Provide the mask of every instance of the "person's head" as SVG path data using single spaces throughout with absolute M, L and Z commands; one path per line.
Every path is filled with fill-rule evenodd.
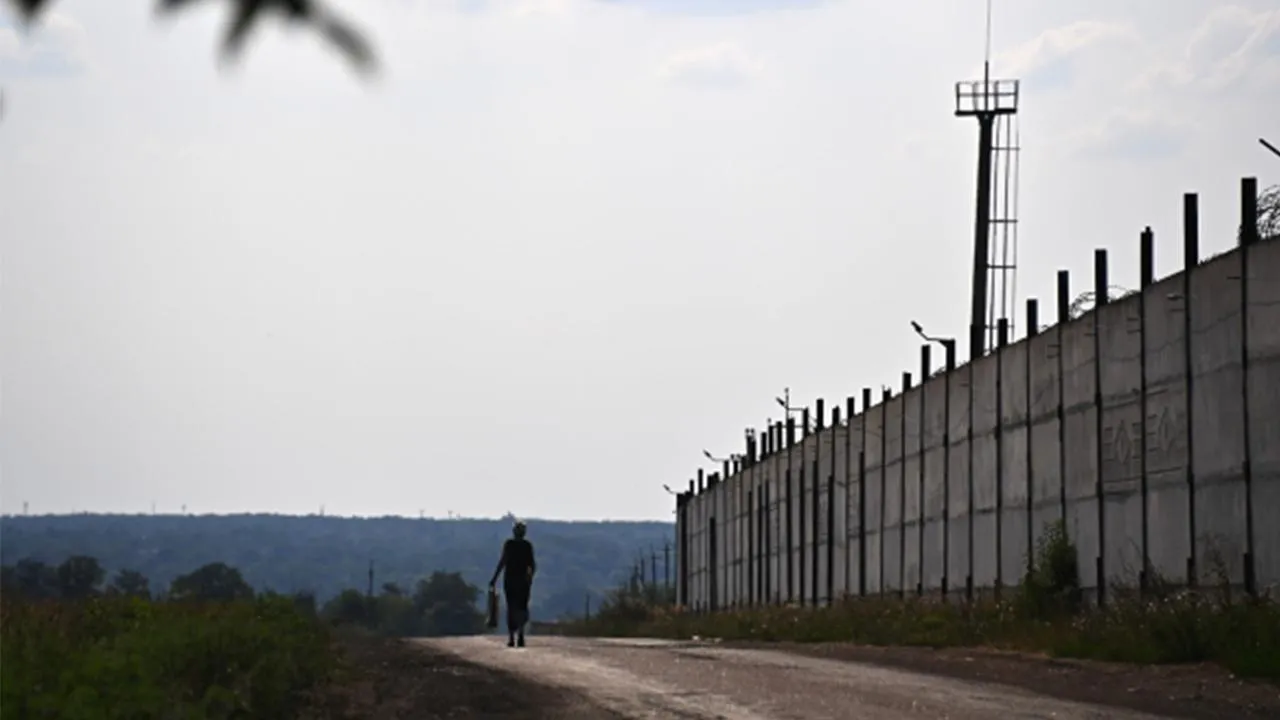
M 525 523 L 523 521 L 517 520 L 513 525 L 512 531 L 515 538 L 524 538 L 527 530 Z

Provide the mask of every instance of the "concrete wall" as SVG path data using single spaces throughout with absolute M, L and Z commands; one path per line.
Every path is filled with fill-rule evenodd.
M 737 473 L 682 497 L 679 521 L 689 544 L 688 605 L 698 609 L 766 603 L 827 603 L 842 595 L 877 594 L 967 597 L 1018 584 L 1047 526 L 1061 519 L 1077 549 L 1082 583 L 1092 597 L 1105 599 L 1107 588 L 1160 580 L 1176 583 L 1221 581 L 1262 590 L 1280 586 L 1280 524 L 1270 521 L 1280 509 L 1280 241 L 1268 240 L 1222 255 L 1070 321 L 1046 329 L 872 405 L 806 438 L 799 431 L 790 447 L 743 462 Z

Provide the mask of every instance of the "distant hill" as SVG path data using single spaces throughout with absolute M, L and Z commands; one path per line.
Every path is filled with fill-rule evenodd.
M 366 589 L 370 559 L 374 562 L 375 590 L 392 581 L 407 589 L 434 570 L 459 571 L 470 582 L 482 587 L 492 574 L 503 541 L 511 533 L 509 520 L 457 519 L 353 518 L 256 514 L 191 516 L 80 514 L 0 517 L 0 561 L 9 566 L 26 557 L 55 564 L 74 554 L 96 556 L 111 575 L 122 568 L 140 571 L 150 579 L 152 591 L 164 590 L 173 578 L 210 562 L 223 561 L 241 570 L 245 579 L 258 590 L 313 591 L 321 602 L 348 587 Z M 663 546 L 674 539 L 673 523 L 556 521 L 529 519 L 529 536 L 537 550 L 539 570 L 533 594 L 534 614 L 543 621 L 582 611 L 586 592 L 592 592 L 596 604 L 602 593 L 626 578 L 639 553 L 656 549 L 658 582 L 663 579 Z M 674 582 L 674 549 L 671 561 Z

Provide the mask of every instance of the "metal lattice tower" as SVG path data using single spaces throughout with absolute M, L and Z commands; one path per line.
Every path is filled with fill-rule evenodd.
M 1016 113 L 997 115 L 992 149 L 992 188 L 988 229 L 988 277 L 986 337 L 986 348 L 994 347 L 997 341 L 996 331 L 999 319 L 1006 319 L 1011 336 L 1015 326 L 1017 279 L 1018 231 L 1017 208 L 1020 141 Z M 1016 103 L 1016 80 L 1014 94 Z
M 972 358 L 980 357 L 994 345 L 998 321 L 1003 318 L 1013 327 L 1016 301 L 1017 235 L 1017 189 L 1019 145 L 1020 140 L 1016 120 L 1019 90 L 1019 80 L 993 80 L 990 76 L 990 42 L 991 6 L 988 0 L 986 56 L 982 81 L 960 81 L 955 85 L 956 116 L 977 118 L 980 125 L 976 196 L 970 332 L 970 353 Z

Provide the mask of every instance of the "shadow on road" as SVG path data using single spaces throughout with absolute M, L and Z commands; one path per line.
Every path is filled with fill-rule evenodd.
M 389 720 L 396 719 L 433 720 L 439 718 L 507 718 L 513 720 L 557 720 L 569 716 L 582 717 L 580 701 L 564 690 L 548 688 L 496 668 L 479 666 L 419 644 L 358 633 L 345 633 L 337 640 L 344 659 L 344 669 L 328 686 L 311 698 L 310 709 L 301 716 L 306 720 Z M 602 712 L 598 717 L 609 718 L 610 714 Z

